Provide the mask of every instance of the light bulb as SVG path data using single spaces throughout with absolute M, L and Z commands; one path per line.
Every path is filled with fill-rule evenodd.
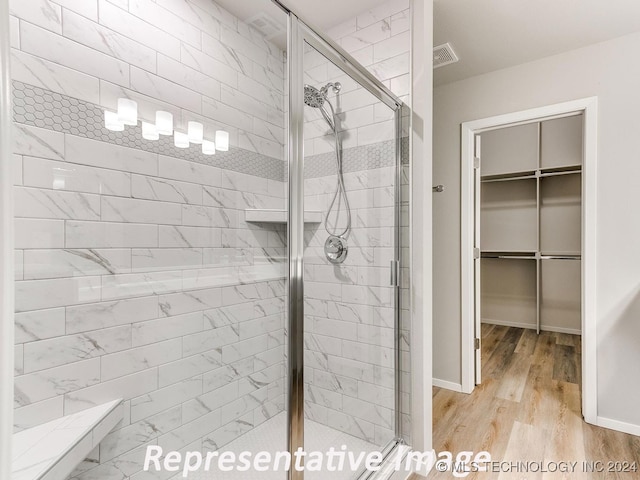
M 150 140 L 154 141 L 159 139 L 159 134 L 154 124 L 149 123 L 142 121 L 142 135 L 143 139 Z
M 204 125 L 201 123 L 193 121 L 188 121 L 188 136 L 191 143 L 197 144 L 201 144 L 203 141 Z
M 156 126 L 157 132 L 161 135 L 173 135 L 173 116 L 170 112 L 162 111 L 156 111 Z
M 124 124 L 119 121 L 117 113 L 110 111 L 105 110 L 104 115 L 105 124 L 105 128 L 111 131 L 119 132 L 124 130 Z
M 216 144 L 212 141 L 207 140 L 203 140 L 202 145 L 202 153 L 205 155 L 214 155 L 216 152 Z
M 217 130 L 215 137 L 215 143 L 217 150 L 224 151 L 229 151 L 229 133 L 225 131 L 221 130 Z
M 189 139 L 187 134 L 185 133 L 180 132 L 176 131 L 175 133 L 174 131 L 174 145 L 178 148 L 188 148 L 189 146 Z
M 133 126 L 137 125 L 137 102 L 126 98 L 118 98 L 118 107 L 117 112 L 118 120 L 125 125 L 129 125 Z

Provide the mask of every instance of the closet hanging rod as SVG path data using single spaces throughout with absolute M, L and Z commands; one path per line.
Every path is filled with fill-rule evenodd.
M 574 255 L 570 256 L 564 255 L 565 256 L 555 255 L 543 255 L 545 256 L 540 256 L 540 259 L 545 260 L 581 260 L 581 256 L 579 255 Z

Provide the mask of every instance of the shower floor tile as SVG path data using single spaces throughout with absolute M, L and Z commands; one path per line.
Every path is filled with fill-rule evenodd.
M 281 413 L 255 428 L 251 431 L 223 447 L 223 451 L 232 451 L 236 453 L 247 451 L 254 453 L 262 451 L 272 452 L 285 451 L 287 434 L 286 425 L 287 418 L 285 413 Z M 380 447 L 355 437 L 310 420 L 305 420 L 305 452 L 318 451 L 324 453 L 332 447 L 339 451 L 342 445 L 346 445 L 348 451 L 354 452 L 356 456 L 361 452 L 379 451 Z M 213 470 L 209 472 L 194 472 L 187 477 L 194 480 L 283 480 L 287 478 L 286 472 L 258 472 L 254 471 L 242 472 L 235 471 L 229 472 L 221 472 Z M 356 472 L 346 471 L 330 472 L 331 480 L 350 480 L 355 477 Z M 325 480 L 328 472 L 305 472 L 305 480 Z

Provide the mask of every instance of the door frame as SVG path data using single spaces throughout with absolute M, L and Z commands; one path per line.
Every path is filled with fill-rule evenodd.
M 597 385 L 596 274 L 597 166 L 597 136 L 598 100 L 596 96 L 462 123 L 461 132 L 461 320 L 462 389 L 465 394 L 474 391 L 476 362 L 475 348 L 476 328 L 475 314 L 476 304 L 474 262 L 475 212 L 474 202 L 475 194 L 474 143 L 475 135 L 493 129 L 579 113 L 584 114 L 583 143 L 582 191 L 582 276 L 581 297 L 582 319 L 582 411 L 585 422 L 597 424 Z

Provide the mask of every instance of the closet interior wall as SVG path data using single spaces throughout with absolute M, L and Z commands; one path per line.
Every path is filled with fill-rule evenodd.
M 481 181 L 480 207 L 481 283 L 481 322 L 575 334 L 581 333 L 581 257 L 583 125 L 583 115 L 568 116 L 492 130 L 481 134 Z

